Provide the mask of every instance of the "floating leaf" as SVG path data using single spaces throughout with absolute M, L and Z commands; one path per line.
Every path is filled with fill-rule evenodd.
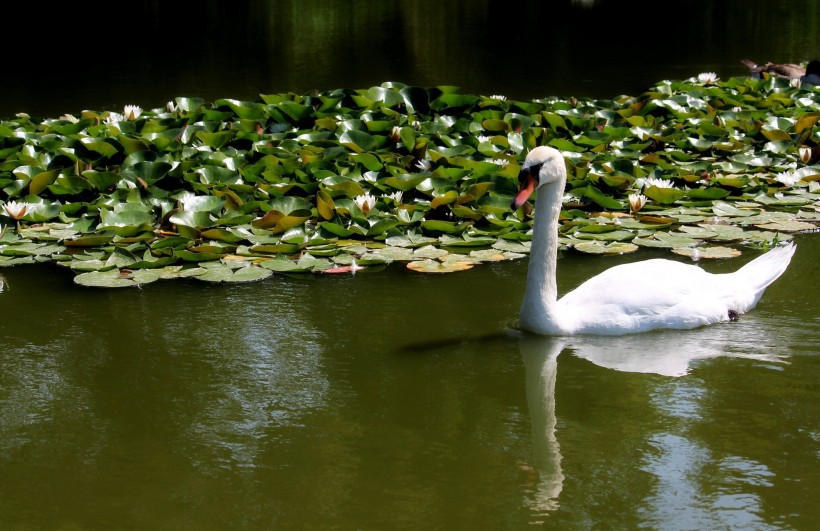
M 598 241 L 585 241 L 576 243 L 573 247 L 579 251 L 588 254 L 601 254 L 610 255 L 631 253 L 638 249 L 637 245 L 631 243 L 615 242 L 606 243 Z
M 125 287 L 134 287 L 140 285 L 134 280 L 129 278 L 123 277 L 118 269 L 111 269 L 107 271 L 92 271 L 76 275 L 73 280 L 76 284 L 88 287 L 120 288 Z
M 452 261 L 440 262 L 436 260 L 426 259 L 427 260 L 413 261 L 408 263 L 406 267 L 411 270 L 424 273 L 449 273 L 463 271 L 473 268 L 474 263 L 471 261 Z
M 710 259 L 733 258 L 741 255 L 741 252 L 736 249 L 724 247 L 684 247 L 682 248 L 673 248 L 672 252 L 676 254 L 689 257 L 694 260 L 705 259 Z
M 323 219 L 328 220 L 333 218 L 335 210 L 335 205 L 332 198 L 325 192 L 321 190 L 317 192 L 317 209 L 319 214 Z

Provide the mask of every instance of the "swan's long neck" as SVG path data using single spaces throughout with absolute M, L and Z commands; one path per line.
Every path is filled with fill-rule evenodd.
M 565 181 L 559 181 L 546 184 L 538 188 L 535 204 L 535 213 L 526 287 L 521 309 L 521 325 L 525 328 L 542 333 L 561 333 L 556 322 L 555 308 L 558 296 L 556 273 L 556 266 L 558 247 L 558 227 Z

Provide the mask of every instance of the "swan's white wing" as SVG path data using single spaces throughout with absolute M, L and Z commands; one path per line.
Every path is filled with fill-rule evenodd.
M 614 333 L 635 332 L 658 328 L 692 328 L 705 324 L 728 320 L 728 297 L 733 291 L 730 275 L 713 275 L 696 266 L 663 259 L 655 259 L 616 266 L 588 280 L 558 300 L 557 318 L 572 328 L 574 333 Z

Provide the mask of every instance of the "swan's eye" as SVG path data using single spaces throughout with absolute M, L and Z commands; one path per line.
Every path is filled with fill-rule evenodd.
M 531 176 L 537 180 L 542 167 L 544 163 L 539 163 L 532 166 L 522 169 L 521 175 L 522 179 L 525 175 Z

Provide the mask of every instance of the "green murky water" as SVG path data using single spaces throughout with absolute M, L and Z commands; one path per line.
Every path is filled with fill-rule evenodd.
M 6 529 L 510 529 L 541 523 L 547 527 L 809 529 L 820 513 L 812 501 L 820 483 L 817 461 L 820 450 L 820 331 L 814 285 L 820 248 L 814 235 L 801 236 L 793 265 L 765 294 L 758 308 L 738 322 L 688 332 L 659 332 L 621 338 L 574 339 L 567 343 L 517 334 L 514 318 L 523 292 L 526 260 L 477 267 L 467 272 L 439 276 L 414 273 L 399 267 L 347 276 L 276 277 L 252 284 L 214 285 L 193 280 L 158 282 L 139 289 L 92 289 L 73 286 L 70 274 L 55 266 L 24 266 L 3 271 L 8 282 L 0 297 L 4 317 L 0 323 L 0 516 Z M 648 257 L 647 253 L 613 258 L 568 254 L 558 262 L 561 292 L 614 263 Z M 740 258 L 703 264 L 712 271 L 734 269 L 754 252 Z

